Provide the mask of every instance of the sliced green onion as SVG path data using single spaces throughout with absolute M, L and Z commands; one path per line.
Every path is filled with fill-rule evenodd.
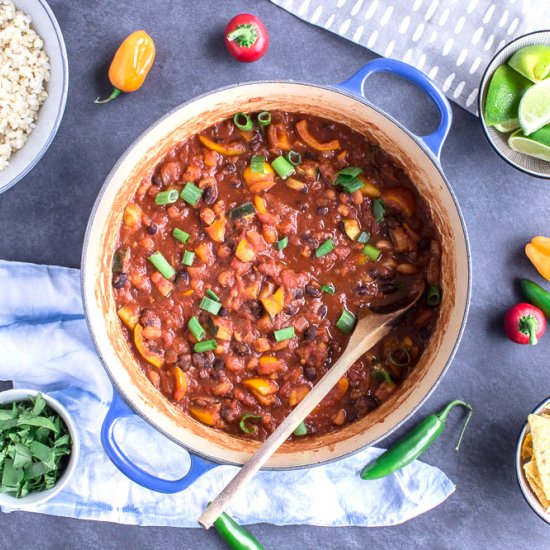
M 206 294 L 212 298 L 214 300 L 221 302 L 220 298 L 217 295 L 213 290 L 209 289 L 207 289 L 206 292 Z
M 267 111 L 263 111 L 257 114 L 257 120 L 261 127 L 262 126 L 267 126 L 271 124 L 272 118 L 271 113 Z
M 276 242 L 277 248 L 278 250 L 282 250 L 288 246 L 288 241 L 289 241 L 287 236 L 284 237 Z
M 436 306 L 440 304 L 441 298 L 441 294 L 439 286 L 435 285 L 430 285 L 427 292 L 427 301 L 428 305 L 432 306 Z
M 361 231 L 361 232 L 357 238 L 357 242 L 362 244 L 366 244 L 370 239 L 370 234 L 365 231 Z
M 293 433 L 297 436 L 302 436 L 307 435 L 307 428 L 304 422 L 302 421 L 296 428 Z
M 403 346 L 399 348 L 400 349 L 389 353 L 387 357 L 390 362 L 393 365 L 397 367 L 403 367 L 408 366 L 411 362 L 411 357 L 408 349 Z M 402 361 L 395 359 L 394 355 L 395 351 L 400 351 L 405 354 L 405 359 Z
M 315 254 L 317 258 L 324 256 L 334 250 L 334 243 L 332 239 L 333 238 L 329 238 L 325 241 L 316 249 Z
M 371 374 L 375 379 L 382 380 L 386 383 L 393 385 L 394 383 L 390 375 L 386 370 L 379 367 L 378 367 L 371 370 Z
M 381 255 L 381 251 L 374 246 L 370 244 L 366 244 L 364 248 L 363 247 L 363 252 L 369 259 L 373 261 L 377 261 Z
M 291 339 L 291 338 L 295 337 L 295 330 L 293 326 L 289 326 L 291 327 L 286 327 L 282 329 L 274 331 L 274 336 L 276 341 L 279 342 Z
M 364 187 L 364 183 L 357 177 L 362 173 L 362 169 L 358 167 L 349 166 L 336 173 L 336 180 L 334 181 L 334 185 L 339 186 L 343 189 L 350 194 Z
M 157 251 L 147 258 L 163 276 L 167 279 L 172 278 L 175 274 L 175 270 L 170 264 L 164 257 L 160 251 Z
M 190 237 L 190 234 L 178 228 L 174 228 L 172 234 L 177 240 L 183 243 L 187 243 Z
M 188 266 L 192 266 L 194 261 L 195 255 L 195 253 L 187 250 L 184 253 L 182 260 L 182 264 Z
M 179 194 L 176 189 L 172 189 L 160 192 L 155 196 L 155 203 L 158 205 L 165 205 L 174 203 L 178 200 Z
M 201 353 L 215 350 L 217 347 L 217 342 L 214 338 L 210 340 L 202 341 L 195 344 L 194 347 L 194 351 L 197 353 Z
M 374 216 L 377 223 L 381 223 L 384 221 L 384 217 L 386 210 L 385 206 L 383 202 L 380 198 L 376 198 L 373 203 L 372 207 L 372 211 Z
M 335 325 L 340 331 L 346 334 L 350 334 L 353 330 L 355 326 L 356 322 L 356 317 L 352 313 L 345 309 L 344 309 L 341 315 L 337 321 Z
M 217 301 L 205 296 L 202 299 L 198 307 L 203 310 L 213 314 L 213 315 L 217 315 L 222 307 L 222 304 L 218 301 Z
M 188 328 L 189 330 L 197 340 L 201 340 L 205 336 L 206 332 L 204 328 L 201 325 L 197 317 L 193 315 L 188 323 Z
M 253 122 L 249 116 L 242 112 L 234 114 L 233 121 L 237 128 L 243 131 L 248 131 L 252 130 L 254 126 Z
M 250 167 L 252 172 L 255 173 L 263 174 L 265 171 L 265 163 L 266 161 L 265 156 L 257 155 L 259 156 L 253 156 L 251 159 Z
M 321 286 L 321 290 L 326 293 L 330 295 L 334 295 L 335 291 L 335 286 L 331 283 L 327 283 L 329 284 L 324 284 Z
M 203 190 L 199 188 L 191 182 L 187 182 L 180 194 L 180 197 L 186 202 L 192 206 L 196 206 L 201 196 L 202 196 Z
M 302 160 L 301 154 L 296 151 L 292 150 L 285 154 L 285 158 L 288 162 L 294 166 L 301 164 Z
M 263 417 L 259 415 L 255 415 L 250 413 L 246 413 L 242 415 L 239 425 L 242 431 L 246 433 L 251 434 L 256 433 L 258 427 L 254 424 L 251 424 L 251 427 L 249 428 L 246 423 L 247 420 L 261 420 Z
M 272 167 L 282 179 L 286 179 L 291 175 L 295 174 L 295 169 L 293 165 L 286 159 L 282 156 L 278 156 L 277 158 L 272 161 L 271 165 Z
M 229 213 L 229 217 L 233 220 L 239 219 L 248 216 L 253 215 L 257 212 L 254 206 L 251 202 L 246 202 L 241 205 L 231 209 Z

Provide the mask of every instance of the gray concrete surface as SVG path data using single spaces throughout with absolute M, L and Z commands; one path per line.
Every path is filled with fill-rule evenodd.
M 373 57 L 371 53 L 322 30 L 307 25 L 266 1 L 164 1 L 50 0 L 67 41 L 71 76 L 67 109 L 59 133 L 39 165 L 13 189 L 0 196 L 0 258 L 78 267 L 87 218 L 102 182 L 121 153 L 151 123 L 178 104 L 208 90 L 238 82 L 266 78 L 294 79 L 329 85 L 341 81 Z M 550 183 L 524 176 L 500 161 L 486 143 L 477 118 L 454 106 L 454 123 L 442 157 L 442 165 L 459 199 L 470 234 L 473 263 L 473 298 L 465 334 L 450 372 L 417 417 L 388 442 L 405 432 L 417 419 L 456 397 L 471 401 L 477 411 L 459 454 L 454 451 L 459 419 L 451 418 L 447 434 L 423 458 L 442 468 L 457 485 L 457 492 L 437 509 L 398 527 L 371 529 L 257 525 L 250 528 L 269 548 L 361 549 L 365 548 L 488 549 L 549 548 L 550 530 L 526 505 L 516 485 L 513 458 L 517 435 L 528 412 L 550 392 L 550 334 L 533 350 L 508 343 L 500 327 L 504 310 L 518 300 L 517 277 L 538 277 L 522 253 L 524 243 L 537 234 L 549 234 Z M 196 529 L 144 528 L 19 513 L 0 515 L 0 549 L 73 549 L 224 548 L 214 533 Z M 91 103 L 97 95 L 107 93 L 106 70 L 112 54 L 123 37 L 142 26 L 156 39 L 158 57 L 143 90 L 101 108 Z M 434 109 L 416 90 L 397 79 L 377 77 L 368 82 L 368 98 L 416 131 L 428 131 L 436 125 Z M 221 38 L 224 25 L 234 14 L 249 10 L 263 17 L 273 40 L 264 60 L 249 66 L 233 62 L 224 49 Z

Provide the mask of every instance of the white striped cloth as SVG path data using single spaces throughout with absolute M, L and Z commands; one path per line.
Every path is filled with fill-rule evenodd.
M 304 20 L 338 34 L 383 56 L 401 60 L 422 70 L 441 86 L 447 97 L 476 115 L 478 88 L 483 72 L 496 52 L 513 39 L 529 32 L 550 28 L 550 0 L 270 0 L 276 4 Z

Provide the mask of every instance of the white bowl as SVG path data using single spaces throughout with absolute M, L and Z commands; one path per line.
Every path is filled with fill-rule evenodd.
M 507 141 L 510 133 L 504 134 L 486 124 L 483 115 L 487 93 L 490 81 L 494 73 L 499 66 L 505 64 L 516 51 L 528 45 L 545 45 L 550 46 L 550 31 L 539 31 L 521 36 L 504 46 L 493 58 L 487 67 L 482 77 L 479 89 L 478 102 L 478 107 L 481 124 L 486 137 L 490 145 L 501 158 L 513 167 L 527 174 L 544 179 L 550 179 L 550 163 L 518 152 L 510 148 Z
M 525 438 L 528 432 L 528 423 L 526 422 L 520 434 L 516 450 L 515 464 L 518 483 L 525 499 L 534 512 L 547 523 L 550 524 L 550 512 L 545 510 L 532 490 L 526 478 L 521 457 L 521 449 Z M 547 398 L 534 409 L 531 414 L 537 414 L 546 408 L 550 408 L 550 398 Z
M 0 193 L 11 187 L 27 174 L 37 163 L 49 147 L 57 131 L 64 113 L 67 97 L 69 76 L 67 54 L 63 37 L 56 18 L 45 0 L 14 0 L 15 7 L 30 16 L 32 28 L 40 35 L 44 43 L 44 48 L 50 60 L 50 81 L 46 86 L 48 97 L 40 108 L 36 125 L 21 149 L 13 153 L 8 167 L 0 172 Z
M 13 389 L 0 392 L 0 406 L 17 401 L 28 401 L 30 396 L 35 397 L 38 393 L 42 393 L 43 396 L 48 405 L 61 417 L 68 429 L 72 442 L 71 454 L 67 465 L 62 475 L 53 488 L 46 491 L 31 493 L 24 497 L 20 498 L 15 498 L 5 493 L 0 493 L 0 506 L 4 506 L 12 509 L 23 509 L 41 504 L 52 498 L 56 495 L 65 487 L 75 470 L 79 459 L 80 451 L 80 441 L 76 426 L 72 418 L 64 406 L 55 399 L 41 392 L 29 389 Z

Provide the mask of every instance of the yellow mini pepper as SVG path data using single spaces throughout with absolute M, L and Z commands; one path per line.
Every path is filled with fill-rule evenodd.
M 154 61 L 156 51 L 154 43 L 151 37 L 144 30 L 139 30 L 134 32 L 127 37 L 119 47 L 111 63 L 109 70 L 109 80 L 113 86 L 113 90 L 110 96 L 104 100 L 96 99 L 95 103 L 106 103 L 116 98 L 123 92 L 127 93 L 135 91 L 141 87 Z
M 550 281 L 550 237 L 536 236 L 526 245 L 525 250 L 526 254 L 540 274 L 546 279 Z

